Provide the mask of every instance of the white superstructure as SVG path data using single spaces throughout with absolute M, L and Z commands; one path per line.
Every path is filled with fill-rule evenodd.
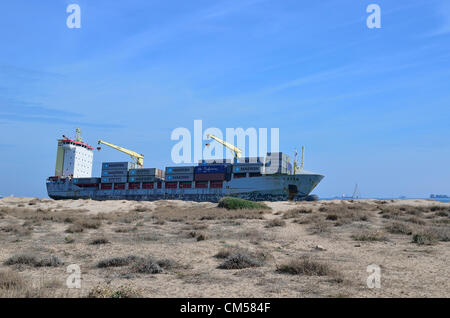
M 88 177 L 88 178 L 92 176 L 93 157 L 93 147 L 90 146 L 82 142 L 68 139 L 58 140 L 57 161 L 55 171 L 55 176 L 79 178 Z

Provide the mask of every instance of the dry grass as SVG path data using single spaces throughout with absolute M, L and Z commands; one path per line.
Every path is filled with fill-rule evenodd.
M 399 291 L 408 290 L 410 296 L 445 296 L 443 280 L 433 275 L 438 270 L 446 270 L 450 224 L 448 216 L 450 205 L 431 205 L 426 202 L 418 202 L 419 208 L 392 202 L 357 201 L 268 203 L 274 210 L 229 210 L 217 207 L 212 204 L 174 201 L 136 202 L 71 200 L 54 202 L 20 200 L 9 199 L 0 202 L 0 238 L 2 242 L 2 253 L 0 273 L 0 297 L 54 297 L 65 293 L 66 271 L 57 264 L 63 263 L 46 255 L 59 255 L 70 263 L 81 264 L 83 271 L 83 290 L 74 296 L 107 297 L 178 297 L 182 294 L 191 297 L 220 297 L 230 295 L 238 297 L 261 297 L 300 296 L 329 297 L 333 295 L 345 295 L 349 297 L 373 297 L 375 291 L 364 288 L 348 289 L 343 277 L 352 277 L 346 281 L 360 285 L 364 283 L 358 273 L 364 274 L 368 262 L 382 265 L 405 268 L 405 273 L 414 273 L 414 280 L 423 286 L 422 290 L 415 289 L 409 276 L 397 281 L 385 270 L 386 281 L 396 282 L 383 287 L 389 295 L 406 296 Z M 1 274 L 2 270 L 17 274 L 8 281 Z M 413 263 L 409 262 L 411 253 L 423 252 Z M 313 257 L 288 259 L 300 253 L 307 253 Z M 134 287 L 128 290 L 122 283 L 125 278 Z M 413 247 L 417 244 L 433 244 L 433 247 Z M 52 278 L 48 281 L 38 282 L 43 276 Z M 351 237 L 368 243 L 356 244 Z M 320 252 L 313 247 L 318 245 L 325 247 Z M 64 234 L 65 229 L 71 229 L 74 234 Z M 388 239 L 390 244 L 376 243 Z M 156 258 L 147 254 L 160 255 L 162 259 Z M 29 230 L 30 234 L 20 232 L 24 229 Z
M 10 257 L 3 263 L 8 266 L 15 265 L 26 265 L 34 267 L 57 267 L 65 264 L 55 256 L 51 255 L 46 257 L 38 257 L 34 255 L 28 254 L 18 254 Z
M 404 223 L 406 222 L 394 221 L 396 222 L 392 222 L 385 226 L 386 231 L 392 234 L 398 234 L 411 235 L 413 231 L 413 227 L 411 225 Z
M 101 221 L 96 219 L 84 218 L 83 219 L 77 220 L 76 219 L 75 224 L 80 226 L 85 229 L 98 229 L 101 225 Z
M 10 270 L 1 270 L 0 273 L 0 290 L 22 289 L 27 286 L 26 285 L 25 281 L 22 276 L 17 273 Z
M 130 256 L 122 257 L 115 257 L 104 259 L 98 262 L 96 266 L 99 268 L 117 267 L 126 266 L 127 266 L 133 263 L 142 259 L 142 258 L 132 255 L 128 255 Z
M 294 275 L 319 276 L 326 276 L 330 277 L 330 281 L 337 283 L 341 283 L 345 281 L 343 274 L 335 269 L 327 263 L 314 260 L 310 257 L 303 257 L 299 259 L 294 259 L 282 264 L 277 267 L 277 272 L 280 273 Z
M 371 215 L 370 210 L 371 212 L 372 207 L 361 203 L 347 204 L 341 203 L 343 204 L 332 204 L 328 206 L 325 211 L 321 212 L 326 215 L 325 218 L 326 220 L 335 221 L 334 226 L 340 226 L 346 224 L 350 224 L 354 222 L 367 222 Z
M 137 231 L 137 227 L 133 226 L 134 227 L 121 227 L 114 229 L 114 232 L 119 233 L 124 233 L 135 232 Z
M 213 256 L 219 259 L 225 259 L 229 257 L 230 255 L 235 254 L 247 254 L 250 252 L 246 249 L 244 249 L 237 246 L 231 246 L 229 247 L 225 247 L 221 249 Z
M 0 298 L 45 298 L 56 297 L 55 291 L 56 285 L 54 284 L 50 284 L 50 281 L 42 282 L 39 286 L 35 287 L 33 285 L 29 280 L 25 278 L 20 274 L 10 270 L 0 270 Z
M 19 236 L 27 236 L 31 234 L 32 233 L 31 229 L 33 228 L 17 225 L 8 225 L 0 228 L 0 231 L 7 233 L 10 233 L 15 234 Z
M 208 235 L 204 233 L 198 233 L 196 236 L 196 240 L 199 241 L 203 241 L 208 239 Z
M 284 219 L 294 218 L 293 223 L 304 225 L 309 225 L 308 228 L 311 234 L 323 234 L 330 233 L 334 227 L 345 225 L 350 225 L 356 222 L 369 222 L 372 216 L 373 207 L 364 203 L 343 203 L 339 204 L 331 203 L 320 207 L 316 210 L 302 208 L 292 209 L 285 212 L 283 216 Z
M 269 259 L 274 258 L 270 254 L 264 251 L 251 251 L 248 249 L 237 246 L 230 246 L 220 249 L 214 256 L 215 258 L 222 259 L 222 263 L 217 267 L 220 269 L 240 269 L 252 267 L 259 267 L 264 265 Z
M 376 241 L 386 241 L 388 240 L 386 236 L 381 232 L 365 232 L 367 233 L 362 233 L 356 234 L 351 236 L 353 240 L 358 241 L 367 241 L 371 242 Z
M 44 221 L 48 221 L 60 223 L 72 223 L 78 218 L 81 213 L 88 211 L 84 209 L 67 209 L 59 211 L 54 210 L 46 208 L 39 208 L 33 209 L 34 208 L 15 207 L 1 207 L 0 210 L 3 214 L 10 216 L 16 217 L 16 218 L 29 221 L 31 223 L 39 223 Z
M 276 218 L 278 219 L 273 219 L 267 222 L 266 226 L 267 228 L 276 227 L 282 227 L 286 226 L 286 222 L 284 220 L 280 219 Z
M 182 221 L 203 220 L 219 220 L 242 219 L 262 219 L 265 217 L 262 215 L 268 212 L 265 210 L 247 210 L 243 209 L 239 210 L 229 210 L 221 208 L 178 208 L 176 209 L 164 207 L 158 207 L 154 212 L 154 216 L 157 220 L 162 221 L 169 221 L 178 220 Z
M 162 272 L 163 271 L 159 264 L 158 264 L 156 260 L 151 257 L 149 257 L 145 259 L 139 259 L 138 261 L 134 262 L 132 266 L 131 267 L 131 271 L 135 273 L 148 274 L 157 274 Z
M 151 256 L 143 257 L 131 255 L 124 257 L 118 257 L 108 258 L 100 261 L 96 266 L 99 268 L 122 267 L 129 266 L 129 273 L 150 274 L 157 274 L 163 272 L 163 270 L 169 270 L 183 267 L 171 259 L 164 258 L 159 260 Z
M 301 208 L 293 208 L 295 209 L 291 209 L 283 213 L 283 218 L 286 219 L 295 218 L 300 216 L 304 214 L 308 214 L 312 213 L 312 211 L 311 209 Z
M 413 236 L 412 241 L 420 245 L 431 245 L 435 244 L 439 241 L 444 242 L 450 242 L 450 227 L 438 227 L 424 226 L 426 227 L 421 227 L 417 229 L 413 232 Z
M 111 242 L 105 237 L 98 237 L 93 239 L 88 243 L 91 245 L 96 245 L 107 244 Z
M 264 203 L 251 201 L 238 198 L 230 197 L 224 197 L 219 201 L 218 206 L 220 208 L 224 208 L 230 210 L 239 210 L 243 209 L 248 210 L 255 209 L 259 210 L 264 209 L 270 210 L 271 208 Z
M 142 296 L 140 291 L 128 285 L 123 285 L 116 288 L 109 286 L 104 286 L 98 285 L 91 289 L 88 294 L 87 298 L 141 298 Z
M 311 218 L 310 223 L 309 229 L 311 232 L 311 234 L 322 234 L 330 232 L 331 227 L 330 223 L 324 220 L 323 218 L 318 217 L 316 218 Z
M 72 224 L 64 231 L 67 233 L 80 233 L 84 231 L 84 229 L 81 225 L 77 224 Z
M 249 254 L 239 253 L 234 253 L 227 257 L 218 267 L 220 269 L 240 269 L 252 267 L 258 267 L 263 265 L 262 261 L 253 256 Z

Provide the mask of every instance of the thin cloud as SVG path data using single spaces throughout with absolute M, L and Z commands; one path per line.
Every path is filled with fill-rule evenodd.
M 72 112 L 46 107 L 39 105 L 26 104 L 25 102 L 15 101 L 1 101 L 0 108 L 1 123 L 18 122 L 53 124 L 61 125 L 62 124 L 74 125 L 90 127 L 109 128 L 118 128 L 123 127 L 123 125 L 115 124 L 94 123 L 81 120 L 85 115 L 78 113 Z
M 283 90 L 301 86 L 316 82 L 320 82 L 328 80 L 340 76 L 344 72 L 350 69 L 347 65 L 346 67 L 341 67 L 332 69 L 328 71 L 324 71 L 301 77 L 269 88 L 264 91 L 264 92 L 269 94 L 278 92 Z
M 428 35 L 432 36 L 436 36 L 445 35 L 450 33 L 450 4 L 447 0 L 446 2 L 440 5 L 438 11 L 439 16 L 440 14 L 441 20 L 441 24 L 438 29 Z

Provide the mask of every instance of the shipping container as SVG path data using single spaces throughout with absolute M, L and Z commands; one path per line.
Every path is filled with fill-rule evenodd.
M 128 170 L 102 170 L 101 176 L 104 177 L 126 177 L 128 174 Z
M 215 165 L 204 165 L 195 167 L 194 172 L 194 174 L 199 174 L 218 173 L 224 173 L 227 171 L 227 167 L 229 167 L 229 165 L 219 164 Z
M 165 188 L 168 189 L 177 189 L 177 182 L 165 182 Z
M 234 161 L 231 159 L 209 159 L 207 160 L 199 160 L 199 165 L 210 164 L 230 164 Z
M 126 177 L 103 177 L 102 179 L 101 177 L 101 182 L 104 183 L 126 183 L 128 178 Z
M 128 182 L 154 182 L 160 180 L 153 176 L 134 176 L 132 177 L 128 177 Z
M 161 177 L 165 174 L 164 173 L 161 169 L 153 168 L 144 168 L 140 169 L 133 169 L 129 170 L 129 176 L 154 176 Z
M 102 183 L 101 186 L 101 190 L 111 190 L 112 188 L 112 184 Z
M 173 175 L 166 175 L 165 180 L 168 181 L 193 181 L 194 174 L 175 174 Z
M 125 183 L 115 183 L 114 185 L 114 189 L 117 190 L 124 190 L 125 188 Z
M 153 189 L 154 187 L 154 183 L 143 183 L 142 185 L 142 189 Z
M 251 173 L 261 172 L 261 171 L 263 164 L 259 163 L 249 163 L 247 164 L 237 164 L 233 165 L 233 173 L 240 173 L 253 172 Z
M 98 188 L 98 184 L 77 184 L 78 187 L 85 188 Z
M 101 179 L 99 178 L 73 178 L 73 183 L 76 184 L 96 184 L 100 183 Z
M 192 188 L 192 182 L 180 182 L 179 187 L 182 188 Z
M 128 188 L 131 189 L 140 189 L 141 187 L 140 183 L 129 183 Z
M 196 181 L 195 184 L 195 188 L 208 188 L 208 181 Z
M 195 177 L 195 181 L 206 181 L 215 180 L 219 181 L 225 180 L 226 174 L 224 173 L 211 173 L 207 174 L 206 173 L 202 174 L 196 174 Z
M 221 181 L 211 181 L 210 186 L 210 188 L 222 188 L 223 186 L 223 182 Z
M 193 174 L 194 168 L 193 166 L 181 166 L 177 167 L 166 167 L 165 171 L 166 177 L 169 173 L 170 175 L 181 174 Z
M 126 170 L 133 169 L 137 168 L 137 167 L 136 163 L 130 162 L 106 162 L 102 163 L 102 169 L 106 170 L 111 169 L 111 170 L 116 169 L 121 169 Z
M 233 176 L 233 178 L 237 179 L 238 178 L 245 178 L 247 175 L 247 173 L 234 173 Z

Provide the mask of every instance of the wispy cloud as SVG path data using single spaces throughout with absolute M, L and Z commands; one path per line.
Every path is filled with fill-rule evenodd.
M 267 0 L 249 0 L 247 1 L 230 1 L 226 3 L 221 3 L 211 8 L 206 9 L 202 14 L 202 19 L 212 19 L 226 16 L 239 11 L 243 9 L 260 3 Z
M 127 37 L 114 43 L 110 47 L 106 48 L 87 58 L 66 66 L 65 70 L 72 70 L 77 72 L 82 68 L 90 68 L 94 65 L 109 65 L 113 62 L 121 61 L 133 58 L 153 48 L 157 48 L 168 42 L 182 39 L 183 36 L 192 34 L 194 30 L 201 30 L 205 32 L 216 29 L 205 26 L 213 20 L 221 18 L 241 12 L 245 9 L 259 4 L 268 0 L 243 0 L 241 1 L 220 1 L 209 7 L 186 13 L 182 16 L 167 21 L 167 23 L 155 26 L 153 25 L 142 31 Z
M 324 81 L 329 80 L 338 76 L 344 72 L 349 70 L 349 66 L 340 67 L 336 68 L 326 71 L 316 73 L 298 78 L 269 88 L 264 91 L 264 93 L 275 93 L 287 89 L 297 87 L 308 84 L 316 82 L 320 82 Z
M 450 3 L 449 1 L 445 1 L 445 3 L 440 4 L 442 5 L 437 6 L 438 14 L 440 17 L 441 24 L 440 25 L 437 29 L 430 33 L 429 36 L 436 36 L 445 35 L 450 33 Z
M 96 123 L 83 120 L 85 115 L 73 112 L 56 109 L 42 106 L 43 105 L 30 104 L 21 101 L 5 100 L 0 100 L 0 115 L 2 123 L 15 122 L 29 122 L 60 125 L 63 124 L 84 126 L 89 127 L 112 128 L 124 127 L 119 124 L 112 124 Z

